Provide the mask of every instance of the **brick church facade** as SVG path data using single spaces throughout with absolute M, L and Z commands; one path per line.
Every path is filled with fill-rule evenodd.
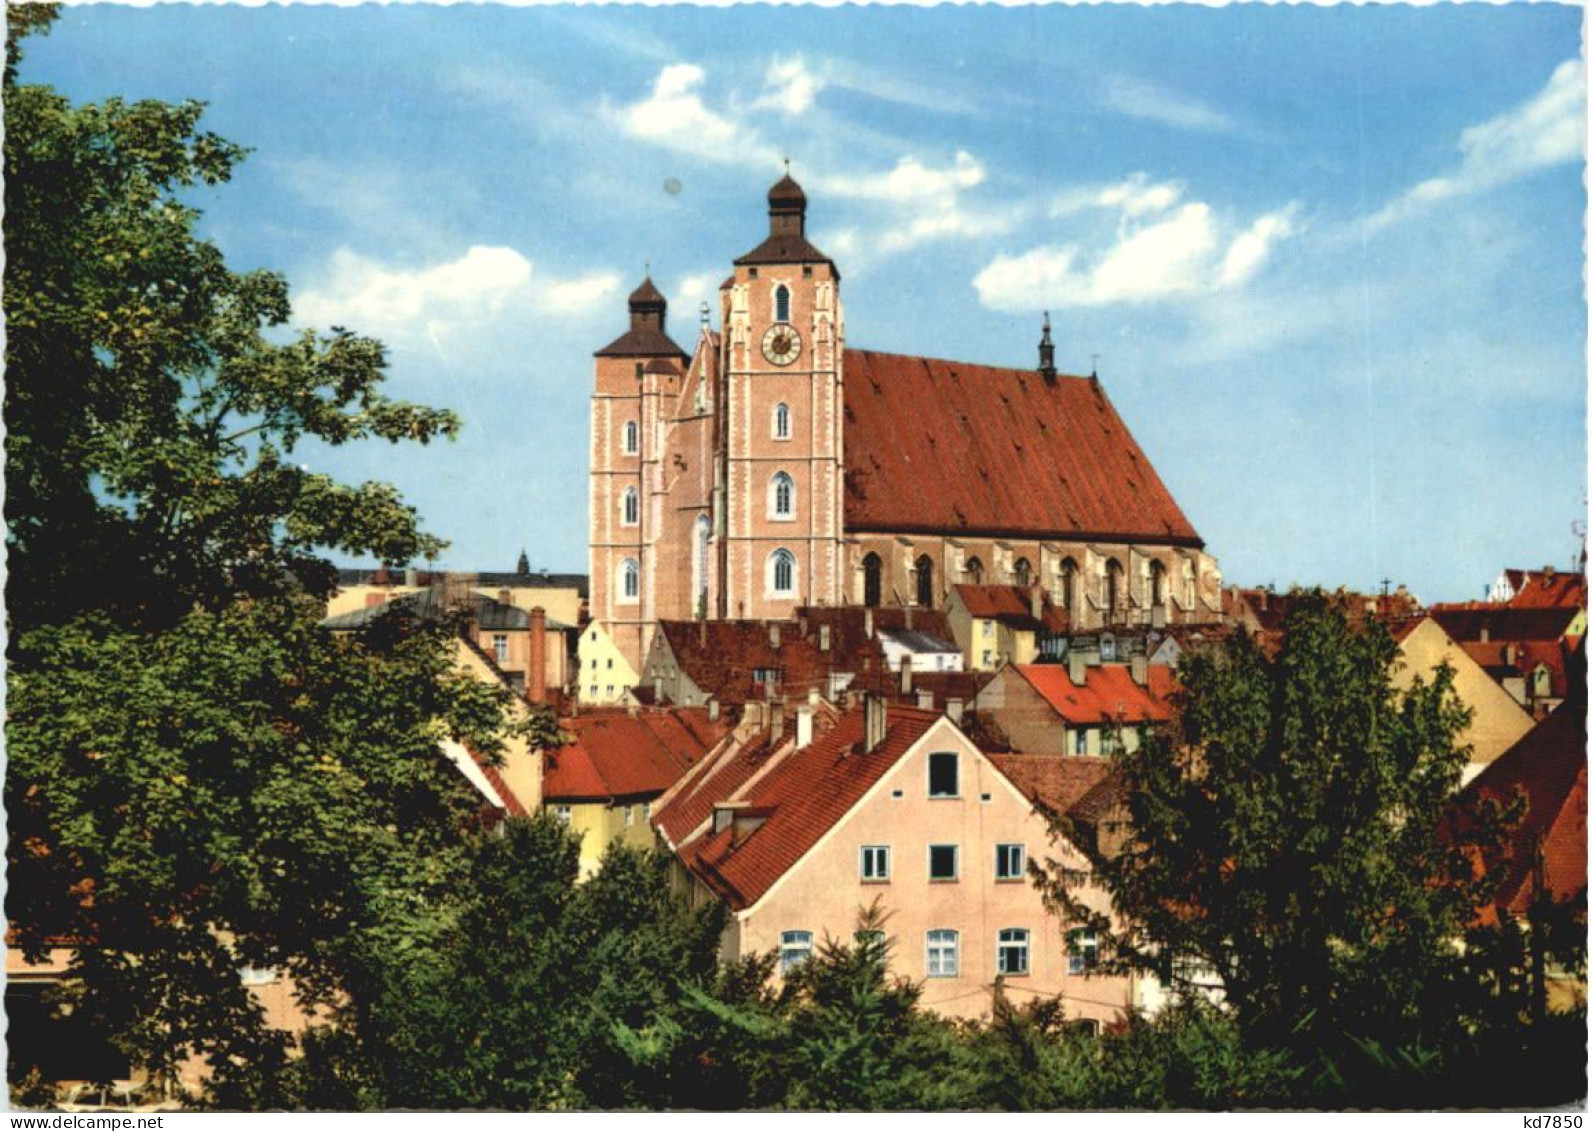
M 590 443 L 590 615 L 638 672 L 658 620 L 790 618 L 801 605 L 899 605 L 942 608 L 952 585 L 963 583 L 1042 585 L 1078 629 L 1216 620 L 1220 613 L 1219 569 L 1094 378 L 1057 374 L 1046 323 L 1036 370 L 1009 369 L 848 348 L 838 269 L 806 236 L 806 195 L 788 175 L 769 191 L 769 236 L 739 259 L 720 289 L 719 332 L 704 323 L 689 354 L 666 333 L 666 301 L 648 279 L 629 297 L 630 328 L 596 355 Z

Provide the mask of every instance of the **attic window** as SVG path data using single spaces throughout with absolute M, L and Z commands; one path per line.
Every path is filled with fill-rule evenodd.
M 928 755 L 928 794 L 930 798 L 955 798 L 959 796 L 958 767 L 958 755 L 954 752 L 936 752 Z

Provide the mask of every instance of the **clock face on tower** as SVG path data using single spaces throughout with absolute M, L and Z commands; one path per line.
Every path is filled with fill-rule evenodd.
M 768 329 L 762 339 L 762 351 L 767 360 L 776 365 L 784 366 L 793 363 L 801 354 L 801 341 L 799 333 L 792 327 L 787 324 L 776 324 Z

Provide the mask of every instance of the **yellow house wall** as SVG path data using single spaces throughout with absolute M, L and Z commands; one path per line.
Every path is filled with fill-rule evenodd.
M 576 695 L 582 703 L 588 705 L 610 705 L 625 702 L 626 693 L 640 682 L 637 672 L 609 634 L 595 620 L 583 631 L 578 644 L 578 670 L 575 674 Z
M 1408 689 L 1417 676 L 1428 682 L 1440 663 L 1447 662 L 1454 670 L 1454 687 L 1461 701 L 1473 711 L 1473 718 L 1459 736 L 1459 741 L 1472 747 L 1470 758 L 1473 767 L 1485 766 L 1503 753 L 1528 732 L 1534 724 L 1530 714 L 1459 647 L 1434 620 L 1426 619 L 1400 645 L 1400 663 L 1395 663 L 1391 681 L 1400 689 Z
M 1016 1002 L 1061 994 L 1071 1018 L 1116 1019 L 1129 1002 L 1128 979 L 1068 975 L 1064 928 L 1058 916 L 1047 910 L 1031 880 L 996 881 L 995 846 L 999 843 L 1023 843 L 1029 859 L 1057 858 L 1076 869 L 1087 870 L 1087 860 L 1066 842 L 1052 843 L 1048 827 L 1019 792 L 986 761 L 958 730 L 943 719 L 799 862 L 755 905 L 737 915 L 733 952 L 778 951 L 783 930 L 811 930 L 816 945 L 827 936 L 850 940 L 860 909 L 877 901 L 888 916 L 886 931 L 893 940 L 892 971 L 924 983 L 923 1006 L 948 1015 L 972 1017 L 988 1014 L 996 971 L 997 932 L 1007 927 L 1030 930 L 1030 973 L 1005 979 L 1009 996 Z M 943 927 L 960 931 L 959 975 L 927 978 L 926 932 Z M 959 752 L 959 798 L 931 800 L 927 794 L 929 752 Z M 958 881 L 928 881 L 928 845 L 954 842 L 960 847 Z M 862 882 L 859 850 L 865 845 L 889 845 L 892 877 L 886 882 Z M 1103 892 L 1085 897 L 1103 910 L 1109 906 Z
M 496 769 L 527 811 L 534 812 L 542 804 L 542 759 L 540 751 L 533 749 L 525 737 L 510 737 L 504 741 L 503 763 Z M 455 653 L 457 667 L 485 682 L 498 682 L 498 678 L 478 654 L 460 642 Z M 510 709 L 516 722 L 529 716 L 530 707 L 516 698 Z
M 639 799 L 627 802 L 611 803 L 607 801 L 571 803 L 568 826 L 580 839 L 579 864 L 581 880 L 587 879 L 597 871 L 602 857 L 609 844 L 617 840 L 633 848 L 644 850 L 655 847 L 657 839 L 651 829 L 647 804 Z M 631 819 L 625 820 L 627 809 Z

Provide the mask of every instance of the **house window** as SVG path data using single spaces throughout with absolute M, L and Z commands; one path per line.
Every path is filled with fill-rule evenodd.
M 563 804 L 553 806 L 553 813 L 556 819 L 566 825 L 570 825 L 572 818 L 572 809 L 570 805 Z M 591 689 L 595 692 L 596 688 Z
M 984 620 L 980 622 L 982 635 L 986 638 L 993 637 L 995 625 L 993 620 Z
M 639 426 L 637 422 L 632 420 L 625 423 L 623 435 L 623 451 L 627 454 L 636 454 L 639 449 Z
M 782 931 L 780 946 L 780 970 L 782 974 L 789 972 L 811 957 L 813 937 L 811 931 L 799 930 Z
M 637 525 L 639 521 L 639 495 L 634 487 L 627 487 L 622 494 L 622 523 L 627 526 Z
M 921 607 L 934 607 L 934 597 L 933 562 L 926 554 L 918 558 L 915 564 L 916 582 L 916 604 Z
M 959 935 L 957 931 L 948 929 L 938 929 L 927 932 L 927 976 L 932 977 L 957 977 L 959 972 Z
M 774 296 L 774 314 L 776 322 L 786 323 L 790 321 L 791 309 L 791 292 L 787 286 L 781 284 L 775 287 Z
M 933 882 L 949 882 L 958 880 L 958 863 L 959 847 L 953 844 L 935 844 L 928 847 L 929 880 Z
M 769 572 L 770 590 L 774 596 L 791 596 L 795 590 L 796 561 L 794 555 L 788 550 L 781 548 L 772 553 L 769 560 Z
M 959 796 L 958 767 L 958 755 L 953 752 L 936 752 L 928 755 L 928 795 L 932 798 L 954 798 Z
M 1002 843 L 995 846 L 995 879 L 1000 880 L 1020 880 L 1024 878 L 1026 862 L 1025 846 L 1020 843 Z
M 1015 928 L 999 930 L 997 952 L 997 973 L 1001 975 L 1025 975 L 1029 973 L 1030 933 L 1028 929 Z
M 881 604 L 882 590 L 882 560 L 877 553 L 870 552 L 863 558 L 863 604 L 869 607 L 877 607 Z
M 890 879 L 890 850 L 888 846 L 863 846 L 860 851 L 860 878 L 866 882 L 882 882 Z
M 272 967 L 259 967 L 245 966 L 240 968 L 238 972 L 241 983 L 245 986 L 261 986 L 273 984 L 280 978 L 277 969 Z
M 986 669 L 994 667 L 994 654 L 992 650 L 986 649 L 982 651 L 981 666 Z
M 500 666 L 508 661 L 508 638 L 506 634 L 498 633 L 493 635 L 492 640 L 494 659 Z
M 1024 557 L 1017 559 L 1014 565 L 1014 572 L 1017 585 L 1027 587 L 1031 582 L 1032 567 L 1028 559 Z
M 789 407 L 784 403 L 778 403 L 775 408 L 773 414 L 773 438 L 779 440 L 787 440 L 791 438 L 791 415 Z
M 794 506 L 795 484 L 790 475 L 782 471 L 775 474 L 770 483 L 770 516 L 775 519 L 788 520 L 794 518 Z
M 1074 739 L 1074 752 L 1076 755 L 1083 756 L 1088 754 L 1088 734 L 1086 729 L 1081 728 L 1073 731 Z
M 650 821 L 651 811 L 650 801 L 641 802 L 641 816 L 643 821 Z
M 620 590 L 623 601 L 636 601 L 639 596 L 639 563 L 634 558 L 627 558 L 622 561 L 620 568 Z
M 1118 728 L 1114 726 L 1108 726 L 1101 729 L 1101 751 L 1104 756 L 1113 756 L 1118 752 L 1120 745 L 1120 733 Z
M 1098 966 L 1099 954 L 1098 938 L 1095 931 L 1090 929 L 1075 929 L 1068 933 L 1068 973 L 1075 975 L 1084 974 Z
M 627 804 L 624 808 L 624 823 L 627 828 L 634 824 L 634 806 Z
M 983 566 L 981 560 L 976 557 L 968 558 L 964 567 L 964 574 L 968 583 L 975 585 L 983 584 Z
M 1099 646 L 1100 658 L 1103 663 L 1115 662 L 1117 658 L 1116 642 L 1113 636 L 1109 633 L 1100 635 Z

